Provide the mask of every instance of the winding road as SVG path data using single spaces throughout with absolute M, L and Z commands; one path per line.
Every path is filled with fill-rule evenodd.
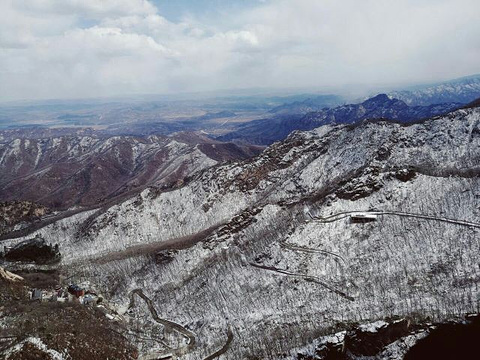
M 186 329 L 181 325 L 176 323 L 159 317 L 154 305 L 151 299 L 146 296 L 141 289 L 134 289 L 130 294 L 130 301 L 129 308 L 132 308 L 134 305 L 134 296 L 136 295 L 140 297 L 146 304 L 150 312 L 153 319 L 157 322 L 169 329 L 177 331 L 179 333 L 187 339 L 187 346 L 176 349 L 173 349 L 168 352 L 173 353 L 178 355 L 183 354 L 187 351 L 189 351 L 195 346 L 196 340 L 194 333 Z
M 323 217 L 319 216 L 315 216 L 308 212 L 308 215 L 315 221 L 326 223 L 337 221 L 347 217 L 353 214 L 360 214 L 383 215 L 387 215 L 416 218 L 444 222 L 459 225 L 480 228 L 480 223 L 477 223 L 468 221 L 428 215 L 412 213 L 395 211 L 347 211 Z
M 254 267 L 274 272 L 289 276 L 300 277 L 308 281 L 316 283 L 321 285 L 325 288 L 334 293 L 346 299 L 351 301 L 355 301 L 355 299 L 341 291 L 330 285 L 326 283 L 317 277 L 304 274 L 290 272 L 283 269 L 279 269 L 274 267 L 258 264 L 251 262 L 250 261 L 250 265 Z
M 233 333 L 230 327 L 229 327 L 227 331 L 227 340 L 223 347 L 212 354 L 206 357 L 204 360 L 212 360 L 222 355 L 229 349 L 230 345 L 233 340 Z
M 182 355 L 192 350 L 196 343 L 196 338 L 194 333 L 186 329 L 179 324 L 159 317 L 152 300 L 145 295 L 142 289 L 136 289 L 130 292 L 130 300 L 129 309 L 135 305 L 134 298 L 135 295 L 139 296 L 146 304 L 154 320 L 167 328 L 171 330 L 175 330 L 187 339 L 187 346 L 174 349 L 168 349 L 168 353 L 162 354 L 156 353 L 152 356 L 165 356 L 169 354 Z M 233 333 L 230 327 L 228 327 L 226 343 L 221 348 L 205 358 L 204 360 L 212 360 L 224 354 L 229 348 L 234 337 Z M 147 354 L 146 358 L 150 358 Z
M 340 255 L 336 253 L 325 250 L 309 248 L 291 244 L 284 242 L 279 245 L 282 247 L 289 250 L 308 253 L 316 253 L 330 255 L 336 258 L 336 259 L 340 259 L 344 264 L 346 263 L 345 259 Z
M 306 213 L 316 222 L 327 223 L 334 222 L 348 217 L 354 214 L 367 214 L 381 216 L 385 215 L 407 217 L 444 222 L 462 226 L 480 228 L 480 223 L 443 217 L 396 211 L 357 211 L 347 211 L 338 213 L 323 217 L 313 215 L 309 212 Z M 355 300 L 354 298 L 326 283 L 317 277 L 304 274 L 290 272 L 286 270 L 250 262 L 251 266 L 285 275 L 299 277 L 303 278 L 308 281 L 314 282 L 321 285 L 327 289 L 351 301 Z M 294 251 L 309 253 L 318 253 L 330 255 L 341 260 L 345 265 L 345 260 L 341 255 L 325 250 L 308 248 L 283 242 L 281 246 L 286 249 Z

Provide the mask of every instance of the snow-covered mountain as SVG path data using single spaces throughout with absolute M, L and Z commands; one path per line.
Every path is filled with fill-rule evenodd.
M 462 106 L 458 103 L 446 103 L 424 106 L 409 106 L 404 101 L 390 97 L 385 94 L 379 94 L 361 103 L 344 105 L 305 113 L 289 114 L 285 116 L 281 115 L 271 118 L 253 121 L 240 126 L 234 131 L 218 138 L 223 141 L 235 141 L 260 144 L 269 144 L 285 138 L 294 130 L 310 130 L 322 125 L 333 124 L 348 124 L 367 119 L 388 119 L 406 123 L 447 113 Z
M 460 78 L 436 84 L 419 86 L 410 89 L 390 92 L 390 95 L 403 101 L 410 105 L 417 105 L 426 106 L 434 104 L 447 103 L 453 102 L 466 104 L 476 99 L 480 96 L 480 74 Z
M 38 234 L 49 243 L 60 245 L 61 269 L 78 282 L 87 280 L 103 293 L 129 323 L 131 330 L 127 335 L 147 358 L 169 353 L 183 359 L 248 359 L 309 358 L 327 334 L 337 334 L 335 341 L 342 342 L 340 333 L 360 324 L 366 324 L 358 334 L 379 331 L 402 321 L 404 331 L 393 333 L 377 352 L 384 359 L 394 351 L 401 357 L 420 337 L 414 330 L 436 323 L 478 312 L 480 271 L 478 267 L 480 248 L 480 108 L 470 108 L 456 111 L 444 116 L 410 125 L 381 121 L 368 121 L 353 125 L 323 126 L 307 132 L 295 132 L 282 142 L 275 143 L 255 158 L 206 168 L 168 191 L 147 189 L 135 197 L 106 209 L 82 212 L 48 225 L 25 237 L 3 241 L 9 247 Z
M 196 133 L 179 133 L 172 136 L 158 136 L 138 137 L 126 136 L 100 137 L 93 134 L 80 136 L 66 136 L 39 138 L 11 137 L 0 143 L 0 201 L 21 200 L 35 201 L 52 208 L 66 208 L 76 205 L 88 206 L 98 204 L 115 196 L 148 186 L 168 186 L 200 170 L 222 161 L 247 158 L 259 152 L 259 148 L 218 142 Z

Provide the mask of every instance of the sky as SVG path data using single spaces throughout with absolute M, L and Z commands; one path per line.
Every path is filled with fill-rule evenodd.
M 369 86 L 402 85 L 443 80 L 480 72 L 480 1 L 472 0 L 150 0 L 0 0 L 0 101 L 31 99 L 103 97 L 137 94 L 163 94 L 257 88 L 280 89 L 314 89 L 327 92 L 362 85 Z

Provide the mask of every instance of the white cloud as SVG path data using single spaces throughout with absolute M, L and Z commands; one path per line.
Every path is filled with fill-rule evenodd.
M 76 97 L 138 93 L 209 90 L 242 87 L 283 87 L 300 86 L 317 87 L 358 83 L 407 82 L 448 78 L 480 71 L 480 24 L 477 20 L 480 4 L 475 0 L 408 0 L 394 1 L 372 0 L 282 0 L 266 2 L 250 9 L 228 14 L 221 18 L 196 18 L 191 15 L 177 23 L 165 18 L 151 2 L 138 0 L 3 0 L 0 5 L 0 99 L 47 97 Z
M 77 16 L 85 16 L 91 18 L 101 18 L 107 16 L 138 15 L 142 15 L 155 14 L 157 10 L 155 6 L 150 2 L 146 0 L 15 0 L 13 3 L 14 7 L 20 11 L 28 13 L 74 14 Z
M 253 27 L 259 26 L 260 41 L 269 46 L 269 51 L 275 55 L 279 78 L 282 72 L 295 71 L 299 77 L 309 78 L 315 82 L 339 83 L 358 82 L 400 81 L 405 78 L 411 80 L 442 76 L 447 77 L 479 70 L 479 66 L 466 59 L 473 54 L 479 54 L 480 23 L 475 19 L 480 10 L 480 2 L 471 0 L 449 1 L 368 1 L 301 0 L 274 2 L 251 15 L 255 22 Z M 451 67 L 442 67 L 442 74 L 430 72 L 440 59 L 447 59 Z M 301 59 L 303 71 L 295 67 L 295 62 L 291 58 Z M 450 50 L 452 46 L 458 50 L 454 52 Z M 459 69 L 456 74 L 453 68 Z M 306 66 L 309 62 L 313 66 Z

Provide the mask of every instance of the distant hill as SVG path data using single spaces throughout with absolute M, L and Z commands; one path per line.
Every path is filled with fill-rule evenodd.
M 293 130 L 310 130 L 322 125 L 331 124 L 349 124 L 368 119 L 388 119 L 400 122 L 410 122 L 446 113 L 462 106 L 460 103 L 451 103 L 422 106 L 409 106 L 404 101 L 390 97 L 385 94 L 380 94 L 359 104 L 351 104 L 339 106 L 331 109 L 325 109 L 308 113 L 304 115 L 300 114 L 292 115 L 282 115 L 271 118 L 254 121 L 240 126 L 237 130 L 217 138 L 222 141 L 233 141 L 257 144 L 263 144 L 267 145 L 279 140 L 284 140 Z
M 313 96 L 304 100 L 291 102 L 283 104 L 272 109 L 269 113 L 276 114 L 280 114 L 284 115 L 289 114 L 305 114 L 309 112 L 316 111 L 340 105 L 344 102 L 343 98 L 337 95 L 320 95 L 316 96 Z
M 410 89 L 390 92 L 389 95 L 398 99 L 402 100 L 409 105 L 421 105 L 425 106 L 434 104 L 454 102 L 466 104 L 480 97 L 480 74 L 478 74 L 469 76 L 435 84 L 418 86 Z
M 15 200 L 34 201 L 53 209 L 62 209 L 76 205 L 87 206 L 99 204 L 110 199 L 147 186 L 165 187 L 182 181 L 185 177 L 223 161 L 245 159 L 258 153 L 263 149 L 255 146 L 242 146 L 216 141 L 198 133 L 178 133 L 171 136 L 152 135 L 143 137 L 125 136 L 103 137 L 95 135 L 84 135 L 38 138 L 28 129 L 29 138 L 22 137 L 20 132 L 9 133 L 5 142 L 0 142 L 0 201 L 10 201 Z M 15 133 L 18 138 L 11 138 Z

